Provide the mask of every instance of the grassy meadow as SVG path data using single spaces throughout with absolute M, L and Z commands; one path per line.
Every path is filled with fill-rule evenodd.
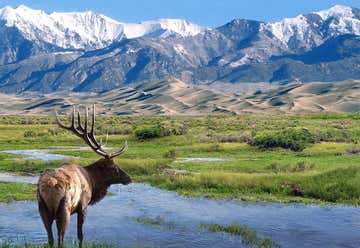
M 116 159 L 119 166 L 128 172 L 136 182 L 144 182 L 163 189 L 175 191 L 186 196 L 207 197 L 219 199 L 239 199 L 253 201 L 295 202 L 312 203 L 338 203 L 356 205 L 360 205 L 360 127 L 360 115 L 356 114 L 267 115 L 227 115 L 180 117 L 128 117 L 98 117 L 96 135 L 104 140 L 107 132 L 109 134 L 108 147 L 119 148 L 127 139 L 129 147 L 128 151 Z M 53 117 L 28 117 L 2 116 L 0 120 L 0 150 L 31 149 L 43 149 L 56 148 L 55 153 L 74 156 L 73 162 L 86 166 L 100 157 L 90 150 L 69 149 L 64 146 L 85 146 L 84 142 L 74 135 L 55 126 Z M 0 172 L 10 172 L 38 174 L 46 168 L 59 166 L 62 162 L 25 161 L 19 156 L 0 153 Z M 34 186 L 5 183 L 0 183 L 0 201 L 27 199 L 35 198 Z M 224 161 L 208 162 L 188 161 L 181 158 L 222 158 Z

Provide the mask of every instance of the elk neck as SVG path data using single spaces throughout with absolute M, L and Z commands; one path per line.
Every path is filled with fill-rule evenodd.
M 92 205 L 100 201 L 106 196 L 108 188 L 110 187 L 110 185 L 105 179 L 103 175 L 103 169 L 100 165 L 103 163 L 104 159 L 100 159 L 94 163 L 89 165 L 83 168 L 87 171 L 90 181 L 92 188 L 92 195 L 90 203 L 90 205 Z

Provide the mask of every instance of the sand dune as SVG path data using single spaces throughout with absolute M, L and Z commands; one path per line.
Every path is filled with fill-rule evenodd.
M 105 114 L 112 114 L 119 115 L 123 114 L 148 115 L 191 115 L 214 114 L 267 113 L 297 113 L 320 112 L 360 112 L 360 81 L 353 80 L 331 83 L 321 83 L 293 84 L 261 92 L 234 93 L 230 92 L 222 93 L 212 91 L 208 89 L 190 86 L 179 80 L 172 78 L 132 87 L 125 87 L 99 94 L 91 93 L 50 94 L 46 95 L 31 93 L 20 95 L 10 95 L 0 94 L 0 115 L 13 114 L 27 114 L 46 115 L 53 114 L 54 109 L 66 111 L 74 104 L 88 104 L 97 103 L 99 112 Z

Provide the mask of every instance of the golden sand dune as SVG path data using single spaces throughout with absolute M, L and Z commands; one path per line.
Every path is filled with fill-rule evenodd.
M 292 84 L 277 88 L 264 91 L 254 91 L 243 93 L 232 93 L 228 91 L 224 93 L 216 92 L 202 87 L 190 86 L 174 78 L 170 78 L 152 83 L 130 87 L 125 87 L 99 94 L 73 93 L 68 94 L 60 93 L 44 95 L 33 93 L 18 95 L 10 95 L 0 94 L 0 114 L 30 114 L 45 115 L 52 114 L 54 109 L 67 110 L 74 104 L 87 104 L 98 103 L 99 112 L 104 114 L 164 115 L 187 115 L 257 113 L 297 113 L 320 112 L 360 112 L 360 81 L 353 80 L 331 83 L 320 83 Z

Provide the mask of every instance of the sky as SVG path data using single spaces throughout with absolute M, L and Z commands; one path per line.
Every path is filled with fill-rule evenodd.
M 345 5 L 360 8 L 360 0 L 225 0 L 221 1 L 217 0 L 100 0 L 0 0 L 0 8 L 8 5 L 15 7 L 22 4 L 35 9 L 41 9 L 47 12 L 53 12 L 84 11 L 91 10 L 98 13 L 104 14 L 119 21 L 126 22 L 137 22 L 162 18 L 178 18 L 185 19 L 204 26 L 212 27 L 216 27 L 224 24 L 235 18 L 240 18 L 257 20 L 269 22 L 276 21 L 286 17 L 293 17 L 297 15 L 330 8 L 335 5 Z

